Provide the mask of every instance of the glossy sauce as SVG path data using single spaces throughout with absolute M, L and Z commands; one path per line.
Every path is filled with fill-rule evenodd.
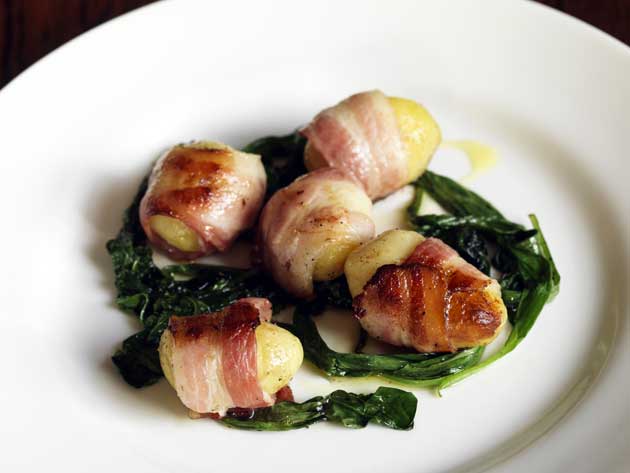
M 460 179 L 460 182 L 464 184 L 470 184 L 479 177 L 487 172 L 497 164 L 498 160 L 498 155 L 495 149 L 482 143 L 471 140 L 455 140 L 451 141 L 446 141 L 442 142 L 441 146 L 452 149 L 456 149 L 465 153 L 470 163 L 471 168 L 469 173 Z

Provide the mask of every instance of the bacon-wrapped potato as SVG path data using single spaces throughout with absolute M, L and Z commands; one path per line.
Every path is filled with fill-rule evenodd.
M 453 352 L 463 348 L 488 344 L 497 336 L 506 321 L 507 313 L 498 282 L 482 273 L 464 260 L 451 248 L 440 240 L 433 238 L 425 239 L 415 232 L 400 230 L 391 230 L 351 253 L 345 262 L 345 272 L 353 299 L 353 311 L 364 329 L 373 337 L 394 345 L 409 347 L 421 352 Z
M 195 142 L 190 144 L 175 146 L 159 158 L 151 174 L 147 191 L 142 200 L 140 208 L 140 220 L 149 240 L 175 259 L 189 260 L 218 251 L 222 252 L 229 248 L 240 232 L 252 226 L 262 205 L 266 187 L 266 174 L 259 156 L 241 152 L 221 143 L 211 142 Z
M 440 128 L 426 109 L 415 101 L 401 98 L 387 97 L 380 91 L 376 90 L 353 95 L 338 104 L 319 113 L 301 132 L 308 140 L 305 150 L 305 166 L 310 170 L 327 166 L 339 168 L 362 185 L 370 197 L 374 199 L 385 196 L 420 176 L 426 169 L 432 156 L 441 140 Z
M 211 413 L 222 415 L 229 409 L 234 407 L 253 408 L 273 405 L 277 394 L 292 378 L 302 363 L 303 353 L 299 340 L 286 330 L 269 322 L 271 317 L 271 304 L 267 299 L 247 298 L 238 301 L 218 312 L 196 316 L 182 317 L 173 316 L 161 338 L 159 348 L 160 362 L 165 376 L 182 401 L 191 411 L 202 414 Z
M 287 187 L 276 192 L 263 209 L 259 224 L 258 247 L 262 262 L 281 286 L 297 297 L 308 298 L 313 295 L 313 281 L 331 280 L 343 274 L 343 265 L 348 254 L 359 245 L 373 238 L 375 229 L 371 216 L 372 203 L 360 186 L 349 180 L 338 169 L 326 168 L 302 176 Z

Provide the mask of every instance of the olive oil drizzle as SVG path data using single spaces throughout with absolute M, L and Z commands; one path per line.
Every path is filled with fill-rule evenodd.
M 470 172 L 460 179 L 460 182 L 467 185 L 471 183 L 494 167 L 498 161 L 498 154 L 495 149 L 488 145 L 472 140 L 452 140 L 442 142 L 441 146 L 450 149 L 456 149 L 464 153 L 468 159 L 470 164 Z

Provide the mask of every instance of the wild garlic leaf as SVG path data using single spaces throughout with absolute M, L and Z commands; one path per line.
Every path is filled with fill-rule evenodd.
M 270 407 L 256 409 L 252 411 L 232 410 L 220 421 L 229 426 L 244 429 L 264 431 L 288 430 L 306 427 L 320 421 L 330 421 L 348 428 L 364 428 L 369 422 L 398 430 L 408 430 L 412 428 L 417 407 L 417 398 L 411 393 L 390 387 L 379 387 L 373 394 L 354 394 L 339 389 L 326 396 L 319 396 L 301 403 L 285 401 Z

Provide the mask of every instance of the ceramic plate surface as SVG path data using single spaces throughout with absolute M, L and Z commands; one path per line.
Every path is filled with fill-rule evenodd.
M 0 276 L 3 373 L 0 392 L 0 468 L 4 471 L 49 471 L 307 472 L 621 472 L 630 470 L 630 345 L 628 313 L 630 80 L 630 49 L 599 31 L 539 5 L 520 1 L 335 1 L 163 2 L 144 8 L 91 31 L 39 62 L 0 92 L 0 198 L 2 213 L 0 240 L 5 262 Z M 529 211 L 537 213 L 563 279 L 560 294 L 544 311 L 527 339 L 509 356 L 437 397 L 427 390 L 417 390 L 419 409 L 414 430 L 402 433 L 372 426 L 357 432 L 328 424 L 283 434 L 233 431 L 210 421 L 191 421 L 166 382 L 138 392 L 122 382 L 109 358 L 122 339 L 138 329 L 136 321 L 115 309 L 111 265 L 103 245 L 117 232 L 122 212 L 155 156 L 173 143 L 210 137 L 239 147 L 259 136 L 285 133 L 307 122 L 317 111 L 356 91 L 374 88 L 420 101 L 435 115 L 446 139 L 475 139 L 496 148 L 500 164 L 471 184 L 512 219 L 526 223 Z M 298 399 L 344 387 L 361 393 L 379 384 L 371 382 L 345 384 L 327 380 L 306 365 L 294 382 Z M 333 346 L 342 348 L 351 342 L 335 333 L 353 322 L 344 314 L 328 314 L 319 323 Z M 464 171 L 466 160 L 453 150 L 440 149 L 430 167 L 454 175 Z M 405 191 L 378 205 L 379 227 L 391 226 L 407 196 Z

